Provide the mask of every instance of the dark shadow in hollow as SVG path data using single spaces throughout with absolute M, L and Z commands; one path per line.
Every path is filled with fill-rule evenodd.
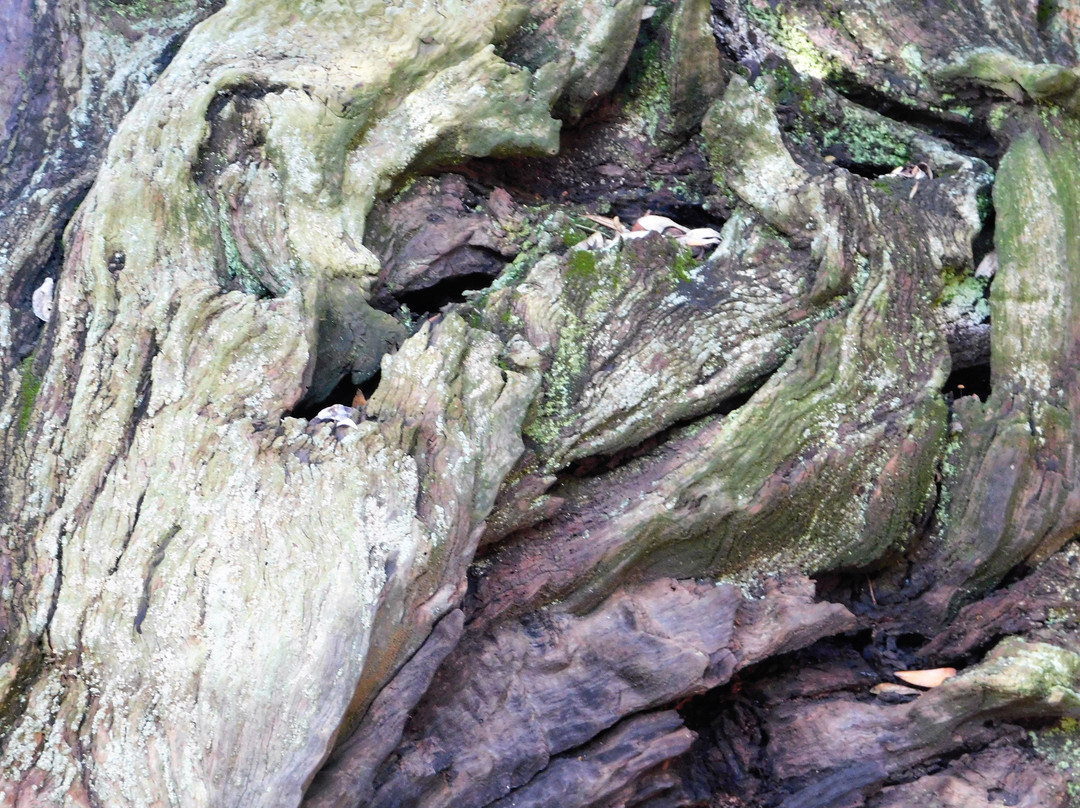
M 398 303 L 407 307 L 414 315 L 427 316 L 437 314 L 446 306 L 465 302 L 467 291 L 478 291 L 488 288 L 498 276 L 484 273 L 471 273 L 444 279 L 427 288 L 396 294 L 395 298 Z
M 977 395 L 981 401 L 985 403 L 991 394 L 991 369 L 989 364 L 981 364 L 976 366 L 959 369 L 950 374 L 943 389 L 943 393 L 950 402 L 958 398 L 969 395 Z

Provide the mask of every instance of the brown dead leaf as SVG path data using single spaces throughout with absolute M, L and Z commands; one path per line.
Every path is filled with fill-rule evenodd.
M 929 688 L 936 687 L 957 674 L 957 669 L 950 667 L 941 667 L 943 668 L 912 671 L 898 671 L 894 673 L 896 677 L 916 687 Z
M 583 218 L 594 222 L 612 230 L 617 233 L 623 233 L 628 231 L 625 225 L 620 221 L 618 217 L 611 218 L 588 214 L 583 214 Z

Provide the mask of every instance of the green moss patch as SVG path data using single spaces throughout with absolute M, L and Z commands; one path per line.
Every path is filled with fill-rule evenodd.
M 28 428 L 35 401 L 41 387 L 42 379 L 36 375 L 33 369 L 34 354 L 23 360 L 20 366 L 20 377 L 21 381 L 20 392 L 20 411 L 18 428 L 20 436 L 25 434 Z
M 571 253 L 568 261 L 567 278 L 572 281 L 587 281 L 595 279 L 597 272 L 597 261 L 593 252 L 586 250 L 576 250 Z

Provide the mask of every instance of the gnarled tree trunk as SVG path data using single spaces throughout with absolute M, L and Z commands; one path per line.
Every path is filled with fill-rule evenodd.
M 1080 113 L 1076 10 L 1067 4 L 668 0 L 424 0 L 420 2 L 10 2 L 0 66 L 0 109 L 8 144 L 0 160 L 0 540 L 0 802 L 22 806 L 894 806 L 925 800 L 944 805 L 1069 805 L 1071 720 L 1080 716 L 1080 648 L 1075 627 L 1080 382 Z M 923 694 L 890 681 L 895 670 L 947 664 L 961 673 Z

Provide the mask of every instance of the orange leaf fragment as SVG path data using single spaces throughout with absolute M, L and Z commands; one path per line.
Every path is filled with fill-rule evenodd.
M 624 224 L 620 221 L 618 217 L 611 218 L 588 214 L 584 214 L 582 218 L 592 221 L 618 233 L 626 233 L 627 229 Z
M 943 668 L 913 671 L 897 671 L 894 675 L 901 680 L 917 687 L 928 688 L 936 687 L 957 674 L 957 669 L 950 667 L 941 667 Z

